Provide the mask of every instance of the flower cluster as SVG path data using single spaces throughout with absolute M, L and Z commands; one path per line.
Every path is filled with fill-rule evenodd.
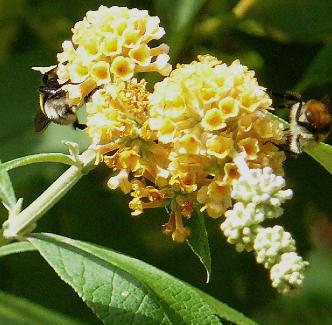
M 171 69 L 168 53 L 169 48 L 165 43 L 155 47 L 149 46 L 149 42 L 160 39 L 165 33 L 164 29 L 159 26 L 160 18 L 150 16 L 146 10 L 131 9 L 116 6 L 110 7 L 101 6 L 95 11 L 88 11 L 83 20 L 76 23 L 72 30 L 73 34 L 72 40 L 62 42 L 63 51 L 57 55 L 58 63 L 55 68 L 59 83 L 64 91 L 68 92 L 68 96 L 74 105 L 80 106 L 85 102 L 85 97 L 95 89 L 120 80 L 127 81 L 134 77 L 134 73 L 155 71 L 163 75 L 168 75 Z
M 236 201 L 232 209 L 229 209 L 225 214 L 226 219 L 221 225 L 221 229 L 226 237 L 228 242 L 235 245 L 237 251 L 254 251 L 258 263 L 263 264 L 265 268 L 270 269 L 270 276 L 272 281 L 272 285 L 280 292 L 284 294 L 301 286 L 302 285 L 304 269 L 309 264 L 296 254 L 295 242 L 290 233 L 286 232 L 281 226 L 277 226 L 265 228 L 261 225 L 264 220 L 268 218 L 278 218 L 283 212 L 281 204 L 292 197 L 292 191 L 288 189 L 284 191 L 285 182 L 283 177 L 274 175 L 271 168 L 267 167 L 260 169 L 248 169 L 240 163 L 242 159 L 238 159 L 242 174 L 233 184 L 232 198 Z
M 285 155 L 272 143 L 281 143 L 283 139 L 282 124 L 271 119 L 267 112 L 271 107 L 271 101 L 262 87 L 259 86 L 254 76 L 254 72 L 249 70 L 238 61 L 234 61 L 229 67 L 212 56 L 199 56 L 197 61 L 184 65 L 179 65 L 170 75 L 161 82 L 157 83 L 153 92 L 150 97 L 151 105 L 149 127 L 154 131 L 159 142 L 170 148 L 168 171 L 168 186 L 172 188 L 174 195 L 189 195 L 193 205 L 200 207 L 201 211 L 206 211 L 209 216 L 215 218 L 221 217 L 232 204 L 231 199 L 232 183 L 241 175 L 233 159 L 242 153 L 249 167 L 262 168 L 269 165 L 278 173 L 282 173 L 282 163 Z
M 292 196 L 292 190 L 284 190 L 283 165 L 285 154 L 279 149 L 285 140 L 283 125 L 270 115 L 272 102 L 265 89 L 258 84 L 255 74 L 237 60 L 228 65 L 209 55 L 198 56 L 198 60 L 188 64 L 178 65 L 172 72 L 169 62 L 168 47 L 164 44 L 152 48 L 147 44 L 152 40 L 159 40 L 164 34 L 163 28 L 159 26 L 159 18 L 149 16 L 147 11 L 116 7 L 109 8 L 102 6 L 96 11 L 89 11 L 84 19 L 74 26 L 72 40 L 63 43 L 63 52 L 58 55 L 58 63 L 55 68 L 59 84 L 76 107 L 86 103 L 87 118 L 85 131 L 98 151 L 98 162 L 104 162 L 113 172 L 107 183 L 111 189 L 119 188 L 132 197 L 129 205 L 133 215 L 140 215 L 146 208 L 165 207 L 169 213 L 169 220 L 163 226 L 164 233 L 171 235 L 174 241 L 184 242 L 192 232 L 186 224 L 187 219 L 194 217 L 194 210 L 205 211 L 210 218 L 224 217 L 221 228 L 229 243 L 233 243 L 238 251 L 254 251 L 258 263 L 269 269 L 273 285 L 283 294 L 302 285 L 303 271 L 307 264 L 296 254 L 294 239 L 279 226 L 264 228 L 261 223 L 267 219 L 275 219 L 283 213 L 282 204 Z M 147 91 L 146 80 L 134 78 L 134 73 L 154 71 L 166 77 L 162 81 L 155 84 L 153 92 Z
M 186 65 L 179 65 L 167 78 L 156 84 L 153 93 L 146 91 L 144 79 L 139 82 L 135 79 L 125 81 L 119 80 L 96 90 L 87 103 L 87 132 L 99 149 L 101 159 L 117 173 L 107 182 L 112 189 L 119 187 L 126 193 L 130 193 L 133 198 L 129 205 L 135 215 L 142 213 L 144 208 L 162 206 L 168 207 L 170 211 L 170 219 L 164 226 L 165 233 L 171 234 L 174 240 L 183 242 L 191 232 L 183 223 L 182 218 L 190 218 L 195 208 L 205 211 L 212 218 L 221 217 L 232 204 L 232 192 L 242 192 L 241 183 L 234 183 L 241 175 L 235 160 L 239 155 L 244 156 L 244 161 L 249 167 L 262 168 L 270 165 L 276 173 L 282 173 L 282 163 L 285 155 L 272 143 L 281 143 L 283 139 L 282 125 L 274 120 L 266 112 L 271 108 L 271 101 L 263 88 L 258 85 L 253 73 L 236 61 L 230 67 L 211 56 L 200 56 L 199 60 Z M 279 212 L 281 207 L 275 207 Z

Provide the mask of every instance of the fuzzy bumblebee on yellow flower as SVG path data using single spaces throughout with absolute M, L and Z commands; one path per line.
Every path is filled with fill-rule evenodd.
M 168 220 L 163 227 L 164 233 L 171 235 L 175 242 L 184 242 L 191 234 L 191 229 L 186 225 L 189 219 L 197 217 L 195 211 L 204 212 L 208 218 L 221 219 L 221 230 L 228 242 L 234 244 L 238 251 L 254 251 L 258 263 L 269 269 L 273 287 L 284 294 L 302 285 L 303 272 L 307 264 L 296 252 L 294 238 L 280 226 L 263 227 L 264 220 L 277 218 L 283 213 L 282 204 L 292 197 L 292 191 L 286 188 L 283 173 L 284 152 L 279 149 L 285 141 L 283 125 L 269 114 L 273 109 L 271 100 L 264 88 L 259 85 L 254 73 L 237 60 L 228 65 L 210 55 L 202 55 L 189 64 L 178 64 L 173 70 L 169 63 L 168 46 L 163 44 L 152 47 L 149 42 L 159 40 L 166 32 L 159 25 L 159 18 L 150 16 L 145 10 L 101 6 L 98 10 L 88 12 L 82 21 L 75 24 L 71 41 L 63 42 L 63 52 L 58 54 L 58 61 L 55 69 L 59 86 L 76 107 L 86 104 L 87 119 L 85 131 L 99 154 L 98 162 L 103 162 L 113 171 L 107 185 L 112 189 L 119 188 L 131 197 L 129 205 L 133 215 L 140 215 L 146 208 L 165 207 L 169 213 Z M 165 78 L 148 89 L 144 76 L 145 72 L 156 72 Z

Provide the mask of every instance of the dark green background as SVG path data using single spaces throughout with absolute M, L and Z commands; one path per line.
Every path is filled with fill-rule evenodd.
M 32 123 L 38 104 L 37 90 L 40 83 L 40 74 L 31 70 L 31 66 L 46 66 L 54 64 L 56 53 L 60 51 L 62 41 L 70 38 L 70 29 L 76 21 L 81 20 L 87 10 L 96 10 L 100 4 L 118 5 L 148 9 L 151 15 L 158 15 L 166 32 L 166 41 L 171 47 L 172 63 L 189 63 L 199 54 L 209 53 L 228 63 L 237 58 L 256 71 L 260 84 L 279 92 L 291 89 L 300 90 L 305 98 L 332 96 L 332 2 L 328 0 L 311 1 L 307 0 L 261 0 L 241 19 L 234 17 L 231 10 L 237 2 L 229 0 L 130 1 L 60 0 L 0 0 L 0 107 L 1 115 L 0 138 L 0 159 L 5 161 L 30 154 L 44 152 L 66 152 L 62 139 L 78 142 L 82 149 L 89 143 L 84 133 L 52 124 L 43 134 L 34 134 Z M 186 245 L 177 245 L 161 233 L 161 225 L 167 221 L 166 212 L 162 209 L 148 212 L 138 217 L 132 217 L 127 206 L 129 199 L 117 191 L 111 191 L 105 186 L 111 171 L 101 166 L 82 179 L 70 193 L 39 222 L 37 230 L 50 232 L 103 245 L 148 262 L 198 287 L 263 324 L 332 324 L 332 198 L 331 175 L 305 154 L 296 159 L 289 157 L 285 165 L 288 186 L 294 190 L 294 199 L 285 206 L 286 213 L 278 220 L 295 237 L 299 252 L 311 261 L 303 291 L 294 297 L 286 298 L 277 295 L 270 285 L 268 275 L 250 254 L 239 254 L 227 243 L 219 230 L 220 220 L 207 219 L 213 263 L 211 281 L 206 285 L 204 269 Z M 6 257 L 0 261 L 0 289 L 26 298 L 40 304 L 94 324 L 100 323 L 67 285 L 61 282 L 49 267 L 36 253 Z M 41 164 L 10 172 L 18 197 L 24 197 L 24 205 L 28 204 L 64 171 L 63 167 L 51 164 Z M 0 218 L 6 218 L 5 210 L 0 208 Z

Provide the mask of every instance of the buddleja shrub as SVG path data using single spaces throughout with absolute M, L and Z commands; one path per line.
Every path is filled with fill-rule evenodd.
M 63 280 L 71 286 L 101 320 L 108 324 L 220 324 L 220 318 L 239 324 L 249 324 L 254 322 L 202 292 L 147 264 L 104 248 L 52 234 L 31 234 L 36 222 L 90 170 L 104 164 L 110 168 L 109 189 L 120 188 L 123 193 L 131 196 L 129 207 L 134 215 L 142 214 L 148 208 L 165 207 L 169 214 L 169 220 L 162 226 L 163 232 L 177 242 L 187 242 L 203 263 L 209 275 L 211 264 L 204 218 L 213 218 L 220 223 L 221 234 L 239 251 L 254 252 L 257 262 L 269 271 L 272 286 L 280 293 L 287 294 L 301 288 L 307 263 L 296 252 L 295 240 L 281 225 L 265 227 L 265 221 L 274 222 L 283 214 L 282 204 L 292 198 L 292 191 L 286 187 L 283 168 L 286 123 L 269 114 L 273 110 L 271 98 L 257 82 L 255 74 L 237 60 L 229 66 L 213 56 L 203 54 L 189 64 L 178 64 L 173 68 L 169 63 L 168 46 L 164 44 L 155 45 L 165 33 L 158 18 L 150 16 L 145 10 L 101 6 L 98 10 L 88 12 L 82 21 L 77 22 L 72 30 L 72 39 L 63 42 L 63 51 L 57 55 L 57 62 L 53 66 L 35 69 L 46 75 L 51 71 L 55 75 L 57 87 L 69 108 L 75 113 L 81 106 L 85 107 L 87 115 L 85 134 L 91 141 L 89 148 L 80 155 L 76 144 L 66 142 L 71 154 L 41 154 L 17 159 L 0 165 L 0 197 L 8 212 L 8 219 L 3 225 L 1 255 L 36 249 Z M 22 199 L 16 200 L 7 171 L 17 167 L 38 162 L 60 162 L 72 166 L 31 204 L 22 210 Z M 326 155 L 330 155 L 328 146 L 319 145 L 310 152 L 328 169 Z M 157 73 L 164 77 L 162 81 L 148 87 L 144 77 L 147 72 Z M 15 239 L 20 242 L 7 244 Z

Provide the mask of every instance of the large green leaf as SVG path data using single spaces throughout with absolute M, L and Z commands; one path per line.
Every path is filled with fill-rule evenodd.
M 321 86 L 327 83 L 332 81 L 332 66 L 331 62 L 332 54 L 332 37 L 330 37 L 329 41 L 318 53 L 307 70 L 303 78 L 296 88 L 301 94 L 306 88 L 313 86 Z
M 38 305 L 21 298 L 8 294 L 9 293 L 0 292 L 0 324 L 7 325 L 60 325 L 82 325 L 87 323 L 80 322 L 60 314 Z
M 308 154 L 314 159 L 318 162 L 331 174 L 332 174 L 332 146 L 329 145 L 324 143 L 321 143 L 316 146 L 310 148 L 306 148 L 305 150 L 307 154 Z
M 191 234 L 187 241 L 188 245 L 199 259 L 205 268 L 207 273 L 207 278 L 206 282 L 208 283 L 210 278 L 211 270 L 211 257 L 208 238 L 207 231 L 206 231 L 204 215 L 200 211 L 196 211 L 192 218 L 190 220 L 189 225 L 191 229 Z
M 332 1 L 328 0 L 321 0 L 317 1 L 307 0 L 258 0 L 247 13 L 247 17 L 252 18 L 262 23 L 268 27 L 278 29 L 294 40 L 305 42 L 311 42 L 325 39 L 332 31 L 331 16 L 332 18 Z
M 64 281 L 69 284 L 105 324 L 216 324 L 220 324 L 219 316 L 228 315 L 230 320 L 236 324 L 254 324 L 253 322 L 229 307 L 214 300 L 214 304 L 208 299 L 207 295 L 185 283 L 160 270 L 143 262 L 98 246 L 51 234 L 35 234 L 27 239 L 35 246 L 43 257 Z M 224 312 L 222 314 L 218 308 Z

